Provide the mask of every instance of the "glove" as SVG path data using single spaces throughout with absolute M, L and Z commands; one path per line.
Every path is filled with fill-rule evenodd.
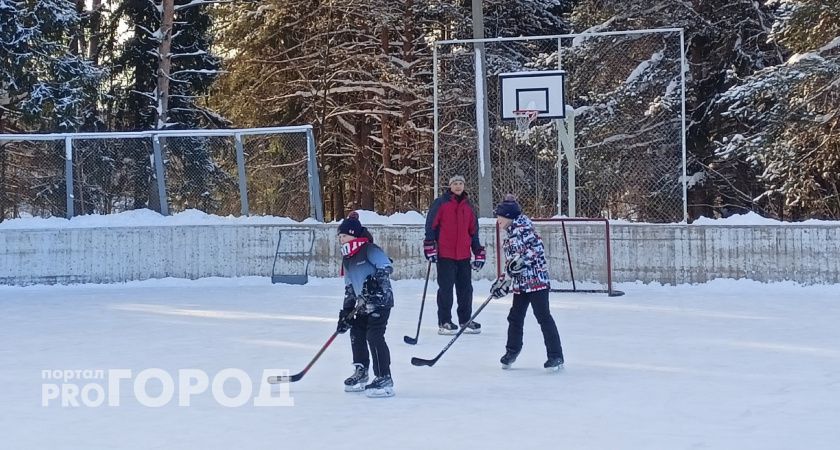
M 437 262 L 437 254 L 436 245 L 435 241 L 431 240 L 424 240 L 423 245 L 425 258 L 429 261 L 433 263 Z
M 507 260 L 506 265 L 506 271 L 508 275 L 513 276 L 517 275 L 523 272 L 525 269 L 524 259 L 522 258 L 521 254 L 515 254 L 511 259 Z
M 374 312 L 379 306 L 387 306 L 389 303 L 388 299 L 392 294 L 391 285 L 389 275 L 394 271 L 390 265 L 382 268 L 378 268 L 375 273 L 367 278 L 364 285 L 362 297 L 365 301 L 364 308 L 365 313 L 370 314 Z
M 472 269 L 476 271 L 481 270 L 485 263 L 486 259 L 486 253 L 484 247 L 478 247 L 476 252 L 474 250 L 474 259 L 472 263 Z
M 337 333 L 342 334 L 346 332 L 351 328 L 351 324 L 348 319 L 348 317 L 352 312 L 353 310 L 342 309 L 339 313 L 339 317 L 337 325 L 337 330 L 336 328 Z
M 501 298 L 509 293 L 512 280 L 503 276 L 501 276 L 495 281 L 491 287 L 490 291 L 493 298 Z

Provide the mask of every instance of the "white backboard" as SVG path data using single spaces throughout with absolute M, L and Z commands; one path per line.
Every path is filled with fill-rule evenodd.
M 499 74 L 500 96 L 500 113 L 502 120 L 515 120 L 514 111 L 530 109 L 538 111 L 538 118 L 549 119 L 560 119 L 565 118 L 565 102 L 564 87 L 565 71 L 534 71 L 503 73 Z

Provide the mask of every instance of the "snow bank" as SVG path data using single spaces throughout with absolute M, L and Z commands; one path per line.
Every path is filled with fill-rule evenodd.
M 254 216 L 244 217 L 211 215 L 197 210 L 187 210 L 167 217 L 146 208 L 107 215 L 84 215 L 68 219 L 56 217 L 46 218 L 32 217 L 6 220 L 0 224 L 0 230 L 43 229 L 65 228 L 70 229 L 84 228 L 186 226 L 207 225 L 308 225 L 321 223 L 313 219 L 307 219 L 301 222 L 286 217 L 266 216 Z M 738 226 L 780 225 L 840 226 L 840 221 L 807 220 L 802 222 L 785 222 L 763 217 L 753 212 L 719 219 L 702 217 L 694 221 L 692 225 L 715 225 Z M 363 225 L 425 225 L 425 217 L 418 212 L 413 211 L 386 216 L 365 210 L 357 210 Z M 644 223 L 621 220 L 611 220 L 610 224 L 645 225 Z M 480 218 L 478 222 L 482 225 L 495 225 L 495 218 Z M 566 216 L 556 216 L 553 218 L 562 218 Z

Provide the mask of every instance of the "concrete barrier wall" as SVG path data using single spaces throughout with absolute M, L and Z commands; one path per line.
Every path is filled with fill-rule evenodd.
M 339 256 L 335 225 L 313 225 L 286 227 L 263 225 L 208 225 L 199 226 L 34 229 L 30 230 L 0 230 L 0 284 L 15 285 L 66 283 L 107 283 L 170 277 L 195 279 L 205 277 L 270 276 L 280 230 L 285 234 L 280 248 L 287 256 L 280 260 L 279 272 L 301 272 L 305 259 L 293 252 L 307 252 L 310 233 L 315 236 L 310 276 L 337 277 Z M 613 281 L 638 281 L 669 284 L 702 282 L 717 278 L 746 278 L 761 281 L 793 280 L 804 283 L 840 283 L 840 226 L 788 226 L 612 225 Z M 423 226 L 373 226 L 368 227 L 395 262 L 395 278 L 424 278 L 427 265 L 422 255 Z M 567 226 L 576 279 L 602 283 L 605 276 L 604 225 L 581 224 Z M 539 228 L 546 243 L 552 275 L 559 280 L 569 278 L 561 227 L 541 224 Z M 481 239 L 487 246 L 488 264 L 475 278 L 495 277 L 495 230 L 493 226 L 481 226 Z

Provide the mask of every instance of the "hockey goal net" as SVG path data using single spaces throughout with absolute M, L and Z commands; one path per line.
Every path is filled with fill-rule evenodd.
M 609 220 L 594 218 L 537 218 L 532 220 L 538 233 L 543 240 L 553 292 L 604 293 L 610 296 L 619 296 L 625 293 L 614 289 L 612 278 L 612 255 Z M 496 261 L 497 277 L 503 273 L 504 257 L 500 247 L 506 232 L 496 225 Z

